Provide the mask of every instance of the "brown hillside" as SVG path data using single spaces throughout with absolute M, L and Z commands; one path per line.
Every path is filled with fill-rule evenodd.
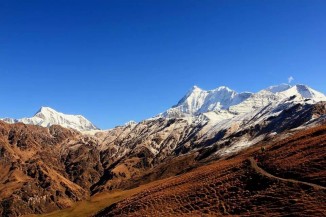
M 261 145 L 251 149 L 235 157 L 217 161 L 209 165 L 201 167 L 182 175 L 151 183 L 145 190 L 131 197 L 114 204 L 98 213 L 96 216 L 175 216 L 231 215 L 252 216 L 326 216 L 325 168 L 326 150 L 325 144 L 326 132 L 326 125 L 299 132 L 283 141 L 264 143 L 266 151 L 261 152 Z
M 262 156 L 259 165 L 272 174 L 285 178 L 291 178 L 326 186 L 326 162 L 325 158 L 326 142 L 326 126 L 322 126 L 300 132 L 291 137 L 276 143 L 265 152 Z
M 58 157 L 61 152 L 62 144 L 75 137 L 77 133 L 63 128 L 59 126 L 54 126 L 47 128 L 29 125 L 19 124 L 8 125 L 0 121 L 0 216 L 17 216 L 28 213 L 38 213 L 47 212 L 70 206 L 77 201 L 86 198 L 89 193 L 75 183 L 70 180 L 65 172 L 65 168 Z

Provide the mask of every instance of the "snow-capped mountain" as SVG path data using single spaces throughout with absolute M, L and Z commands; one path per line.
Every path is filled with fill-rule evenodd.
M 297 84 L 299 85 L 292 86 L 285 84 L 280 85 L 272 86 L 258 92 L 254 94 L 244 101 L 236 105 L 230 107 L 228 111 L 238 114 L 242 114 L 246 113 L 251 112 L 259 108 L 265 107 L 271 103 L 278 102 L 282 101 L 282 100 L 290 97 L 298 101 L 305 100 L 309 100 L 314 103 L 321 101 L 326 101 L 325 95 L 305 85 Z
M 52 125 L 61 125 L 62 127 L 76 129 L 74 130 L 83 131 L 94 130 L 99 129 L 84 117 L 80 115 L 70 115 L 61 113 L 49 107 L 41 107 L 40 109 L 33 117 L 29 118 L 14 119 L 10 118 L 6 118 L 0 119 L 8 123 L 14 123 L 21 122 L 27 124 L 37 125 L 45 127 L 48 127 Z
M 288 84 L 281 84 L 279 85 L 271 86 L 256 93 L 252 93 L 248 92 L 238 93 L 225 86 L 222 86 L 212 90 L 207 91 L 195 86 L 174 106 L 163 113 L 160 114 L 159 117 L 174 118 L 199 116 L 200 115 L 209 112 L 214 112 L 213 116 L 221 114 L 222 118 L 250 112 L 262 107 L 266 106 L 271 103 L 276 102 L 289 97 L 296 97 L 302 99 L 308 99 L 314 102 L 325 101 L 326 99 L 325 95 L 308 87 L 308 86 L 299 84 L 299 85 L 292 86 Z
M 205 103 L 208 91 L 204 91 L 196 87 L 181 100 L 176 114 L 181 116 L 169 116 L 172 113 L 165 113 L 167 116 L 160 115 L 140 122 L 132 127 L 124 126 L 115 128 L 101 134 L 96 134 L 97 139 L 101 142 L 100 149 L 108 162 L 116 162 L 121 165 L 127 165 L 131 157 L 140 156 L 145 163 L 142 165 L 150 165 L 151 168 L 176 158 L 196 153 L 196 159 L 222 157 L 233 155 L 251 146 L 261 142 L 265 139 L 273 138 L 273 135 L 281 134 L 311 124 L 321 123 L 325 119 L 326 109 L 326 96 L 304 85 L 289 86 L 285 85 L 271 86 L 252 95 L 238 104 L 227 107 L 202 113 L 197 112 Z M 231 93 L 223 95 L 232 99 L 237 94 L 224 87 L 217 89 Z M 181 108 L 190 108 L 183 114 Z M 108 182 L 108 186 L 117 184 Z M 232 100 L 224 98 L 224 102 Z M 196 114 L 191 115 L 189 110 Z
M 165 112 L 160 115 L 166 117 L 184 117 L 198 115 L 206 112 L 224 110 L 229 108 L 230 106 L 238 104 L 245 100 L 253 94 L 249 92 L 238 93 L 232 90 L 227 87 L 223 86 L 217 88 L 209 91 L 203 90 L 196 86 L 194 86 L 176 105 L 169 109 Z
M 305 85 L 299 84 L 292 87 L 285 90 L 286 91 L 279 92 L 279 94 L 284 96 L 285 97 L 289 97 L 294 96 L 306 99 L 309 99 L 315 102 L 322 101 L 326 100 L 325 99 L 325 95 Z
M 209 91 L 194 87 L 177 105 L 166 112 L 155 117 L 135 123 L 131 121 L 123 125 L 107 130 L 99 130 L 82 116 L 68 115 L 57 112 L 50 108 L 44 107 L 31 118 L 16 119 L 4 119 L 10 123 L 21 122 L 39 125 L 47 127 L 54 124 L 81 130 L 88 130 L 79 134 L 60 127 L 55 127 L 51 130 L 20 125 L 9 125 L 0 121 L 0 151 L 5 154 L 5 158 L 0 158 L 1 164 L 6 165 L 9 179 L 5 176 L 5 180 L 9 180 L 8 189 L 16 179 L 11 179 L 11 174 L 17 174 L 21 177 L 26 177 L 24 183 L 38 183 L 31 188 L 26 184 L 22 184 L 20 189 L 13 189 L 12 193 L 19 204 L 30 213 L 46 203 L 30 203 L 23 198 L 27 190 L 30 195 L 43 195 L 44 190 L 38 186 L 46 186 L 46 190 L 51 189 L 56 202 L 62 198 L 68 201 L 81 198 L 88 193 L 83 190 L 88 188 L 92 194 L 115 189 L 125 189 L 139 183 L 140 179 L 144 183 L 182 173 L 199 165 L 218 159 L 234 156 L 251 146 L 269 141 L 288 138 L 289 135 L 301 129 L 308 129 L 312 126 L 325 125 L 326 115 L 326 96 L 304 85 L 291 86 L 282 84 L 264 89 L 256 93 L 237 93 L 226 87 L 222 87 Z M 36 169 L 42 174 L 48 174 L 51 185 L 43 185 L 43 180 L 28 174 Z M 61 186 L 59 192 L 65 192 L 68 186 L 72 194 L 56 194 L 57 186 Z M 48 144 L 56 144 L 57 148 L 53 149 Z M 20 208 L 10 207 L 19 213 Z M 14 165 L 20 169 L 9 170 Z M 21 176 L 22 172 L 27 172 L 26 176 Z M 176 116 L 171 115 L 174 111 Z M 44 161 L 41 165 L 39 160 Z
M 267 88 L 265 89 L 268 91 L 274 93 L 281 92 L 289 89 L 290 87 L 291 89 L 291 85 L 287 84 L 282 84 L 278 85 L 274 85 Z
M 137 122 L 133 120 L 131 120 L 127 122 L 122 126 L 133 126 L 137 125 Z

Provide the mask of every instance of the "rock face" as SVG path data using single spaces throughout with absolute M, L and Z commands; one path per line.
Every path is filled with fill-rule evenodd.
M 107 131 L 100 131 L 89 134 L 83 133 L 56 125 L 46 126 L 47 128 L 19 123 L 9 124 L 0 121 L 0 215 L 5 216 L 17 216 L 23 214 L 42 213 L 67 207 L 76 201 L 84 199 L 99 192 L 117 189 L 128 189 L 157 180 L 181 174 L 199 166 L 220 159 L 231 159 L 243 152 L 247 148 L 266 141 L 289 136 L 292 130 L 305 129 L 325 124 L 326 116 L 326 103 L 322 101 L 326 96 L 305 86 L 279 87 L 274 86 L 254 94 L 249 94 L 244 98 L 226 88 L 219 88 L 214 92 L 218 101 L 211 111 L 204 104 L 191 103 L 188 105 L 197 105 L 188 109 L 180 110 L 178 117 L 160 115 L 156 117 L 136 123 L 127 124 Z M 47 112 L 46 108 L 37 113 L 37 118 L 52 117 Z M 202 99 L 216 102 L 208 94 Z M 200 99 L 190 102 L 202 102 Z M 202 98 L 202 93 L 195 93 Z M 186 99 L 179 106 L 185 105 Z M 222 93 L 223 97 L 216 93 Z
M 84 117 L 80 115 L 69 115 L 58 112 L 51 108 L 47 107 L 41 107 L 41 108 L 33 117 L 29 118 L 16 119 L 8 118 L 3 118 L 2 120 L 8 123 L 15 123 L 19 122 L 27 124 L 38 125 L 38 126 L 49 127 L 53 125 L 59 125 L 63 127 L 68 128 L 74 129 L 80 131 L 96 130 L 99 129 L 95 126 L 89 121 Z

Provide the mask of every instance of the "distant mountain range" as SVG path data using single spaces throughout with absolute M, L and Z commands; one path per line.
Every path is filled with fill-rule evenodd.
M 163 182 L 139 193 L 137 197 L 127 199 L 103 210 L 96 216 L 124 216 L 125 212 L 130 216 L 155 215 L 157 210 L 163 216 L 169 212 L 182 215 L 196 216 L 205 211 L 213 216 L 230 215 L 248 215 L 248 210 L 256 215 L 263 214 L 252 207 L 270 207 L 273 212 L 283 216 L 289 214 L 297 216 L 298 212 L 281 209 L 276 212 L 273 203 L 262 202 L 260 195 L 265 195 L 269 202 L 274 191 L 279 189 L 277 199 L 284 201 L 284 206 L 297 204 L 301 208 L 301 198 L 314 198 L 317 194 L 321 197 L 314 200 L 316 207 L 305 201 L 313 214 L 325 204 L 326 194 L 314 188 L 306 188 L 316 183 L 320 189 L 324 189 L 326 177 L 324 170 L 325 161 L 326 109 L 326 99 L 325 95 L 305 85 L 294 85 L 281 84 L 264 89 L 256 93 L 238 93 L 226 87 L 220 87 L 209 91 L 203 90 L 195 86 L 173 107 L 162 113 L 138 123 L 132 121 L 109 130 L 99 130 L 83 116 L 63 114 L 48 107 L 42 107 L 32 118 L 13 119 L 7 118 L 0 120 L 0 216 L 16 217 L 25 214 L 44 213 L 73 206 L 79 200 L 89 199 L 90 196 L 112 191 L 130 189 L 160 180 Z M 269 156 L 272 160 L 265 159 L 266 165 L 255 164 L 254 157 L 262 154 L 260 147 L 270 146 Z M 285 191 L 290 191 L 299 194 L 289 197 Z M 294 180 L 301 185 L 285 184 Z M 270 183 L 276 184 L 273 188 L 268 187 Z M 175 208 L 165 209 L 171 204 Z M 217 202 L 222 206 L 216 209 Z M 258 166 L 264 166 L 265 172 Z M 93 206 L 93 202 L 84 204 Z M 150 203 L 157 204 L 150 208 Z M 155 192 L 161 192 L 157 197 Z M 252 201 L 246 202 L 247 197 Z M 216 182 L 216 175 L 220 176 Z M 290 198 L 292 202 L 286 202 Z
M 269 103 L 276 102 L 291 96 L 295 96 L 302 99 L 309 99 L 313 102 L 322 101 L 326 99 L 325 95 L 305 85 L 298 85 L 292 86 L 288 84 L 282 84 L 280 85 L 272 86 L 255 93 L 247 92 L 239 93 L 227 87 L 223 86 L 217 88 L 209 91 L 203 90 L 196 86 L 193 87 L 177 104 L 160 115 L 163 117 L 183 117 L 196 116 L 207 112 L 216 111 L 214 112 L 227 111 L 233 114 L 241 114 L 252 111 L 258 108 L 268 105 Z
M 289 97 L 295 97 L 297 101 L 300 100 L 307 100 L 306 103 L 315 103 L 321 101 L 326 101 L 325 95 L 305 85 L 296 85 L 292 86 L 288 84 L 281 84 L 279 85 L 271 86 L 256 93 L 247 92 L 239 93 L 227 87 L 222 86 L 212 90 L 203 90 L 196 86 L 192 87 L 190 91 L 173 107 L 153 118 L 193 118 L 201 115 L 208 116 L 217 120 L 222 120 L 229 119 L 238 115 L 248 113 L 268 105 L 271 103 L 279 102 Z M 54 125 L 60 125 L 63 127 L 70 128 L 81 131 L 100 130 L 97 127 L 84 117 L 80 115 L 69 115 L 61 113 L 49 107 L 41 107 L 37 113 L 33 117 L 17 119 L 9 118 L 0 119 L 8 123 L 15 123 L 19 122 L 47 127 Z M 124 125 L 135 125 L 137 122 L 131 121 Z

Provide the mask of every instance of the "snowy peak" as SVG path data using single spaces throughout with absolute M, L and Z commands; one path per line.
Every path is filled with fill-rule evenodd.
M 313 98 L 317 95 L 319 94 L 317 93 L 315 93 L 317 92 L 307 86 L 303 85 L 296 85 L 295 88 L 296 90 L 302 97 L 307 98 Z
M 197 86 L 196 85 L 192 87 L 187 93 L 177 104 L 178 105 L 176 105 L 172 107 L 176 107 L 188 102 L 192 102 L 191 101 L 200 97 L 200 95 L 205 95 L 205 91 L 204 91 Z
M 325 100 L 325 95 L 307 86 L 308 85 L 299 84 L 292 86 L 288 84 L 280 84 L 282 85 L 277 85 L 269 87 L 270 88 L 264 89 L 270 92 L 274 93 L 282 98 L 283 97 L 289 97 L 294 96 L 305 99 L 311 99 L 314 101 L 321 101 Z
M 279 84 L 281 85 L 276 85 L 268 87 L 266 90 L 271 92 L 274 93 L 281 92 L 287 90 L 292 87 L 291 85 L 287 84 Z
M 49 107 L 43 106 L 37 111 L 37 113 L 35 114 L 42 112 L 54 112 L 59 113 L 57 111 Z
M 231 106 L 239 103 L 243 101 L 253 94 L 248 92 L 239 94 L 235 91 L 225 86 L 221 86 L 215 89 L 206 91 L 194 85 L 183 98 L 174 106 L 170 109 L 160 115 L 166 117 L 184 117 L 189 116 L 198 115 L 202 113 L 213 111 L 219 111 L 224 109 L 228 109 Z
M 321 101 L 325 101 L 326 99 L 325 95 L 305 85 L 299 84 L 292 87 L 285 91 L 279 93 L 287 97 L 295 96 L 298 97 L 306 99 L 310 99 L 316 102 Z
M 57 116 L 64 115 L 63 113 L 58 112 L 55 110 L 49 107 L 44 107 L 42 106 L 34 115 L 34 117 L 45 118 L 53 116 Z
M 190 92 L 197 91 L 202 91 L 202 89 L 195 85 L 190 89 L 189 93 Z
M 227 110 L 228 111 L 235 115 L 247 113 L 266 106 L 272 103 L 278 102 L 291 97 L 296 96 L 296 100 L 303 101 L 307 99 L 312 102 L 326 101 L 325 95 L 308 87 L 308 86 L 300 84 L 293 86 L 286 84 L 277 85 L 271 86 L 256 93 L 245 92 L 239 93 L 227 87 L 222 86 L 215 89 L 206 91 L 196 86 L 192 87 L 188 93 L 178 102 L 178 104 L 169 109 L 165 112 L 159 115 L 164 117 L 173 118 L 188 117 L 197 116 L 206 112 Z
M 95 129 L 99 129 L 95 126 L 89 121 L 84 117 L 80 115 L 69 115 L 58 112 L 55 110 L 49 107 L 41 107 L 38 111 L 34 116 L 30 118 L 12 119 L 8 118 L 2 119 L 4 121 L 10 123 L 23 122 L 21 123 L 37 125 L 45 127 L 49 127 L 53 125 L 61 125 L 62 127 L 74 129 L 80 131 L 97 130 Z
M 225 86 L 221 86 L 213 90 L 210 90 L 214 92 L 215 91 L 222 91 L 236 93 L 236 92 Z
M 137 122 L 133 120 L 131 120 L 127 122 L 122 126 L 128 127 L 129 126 L 133 126 L 137 125 Z
M 282 84 L 280 85 L 272 86 L 266 89 L 264 89 L 254 94 L 242 102 L 229 108 L 230 111 L 236 114 L 242 114 L 251 112 L 257 109 L 262 108 L 272 103 L 281 103 L 282 101 L 290 99 L 292 101 L 306 103 L 305 99 L 310 99 L 311 103 L 312 102 L 326 101 L 326 97 L 322 94 L 304 85 L 299 85 L 291 86 L 287 84 Z M 295 96 L 295 98 L 292 97 Z
M 193 86 L 188 92 L 178 103 L 174 108 L 179 108 L 183 113 L 192 114 L 199 110 L 208 94 L 207 91 L 205 91 L 196 86 Z

